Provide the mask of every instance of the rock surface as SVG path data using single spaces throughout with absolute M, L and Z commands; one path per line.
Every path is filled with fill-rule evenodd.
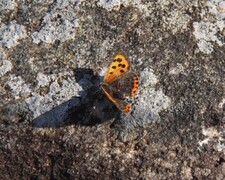
M 147 1 L 112 0 L 84 1 L 78 0 L 62 1 L 23 1 L 1 0 L 0 5 L 0 121 L 0 179 L 7 179 L 79 179 L 225 179 L 225 42 L 225 2 L 221 0 L 191 1 L 179 0 L 175 1 L 171 0 Z M 138 94 L 132 100 L 133 106 L 132 113 L 124 114 L 118 111 L 112 103 L 108 101 L 98 85 L 101 81 L 113 56 L 120 50 L 124 51 L 132 66 L 139 76 L 140 86 Z

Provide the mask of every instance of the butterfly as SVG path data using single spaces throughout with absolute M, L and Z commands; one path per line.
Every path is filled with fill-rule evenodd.
M 134 96 L 138 89 L 139 82 L 137 74 L 131 71 L 130 63 L 122 52 L 120 52 L 120 53 L 114 56 L 113 60 L 109 66 L 106 75 L 105 75 L 102 83 L 100 83 L 100 86 L 103 91 L 110 101 L 111 101 L 115 104 L 117 108 L 123 112 L 127 113 L 127 112 L 131 111 L 131 104 L 127 102 L 126 96 Z

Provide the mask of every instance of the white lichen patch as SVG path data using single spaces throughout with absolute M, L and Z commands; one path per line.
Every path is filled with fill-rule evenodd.
M 197 43 L 197 44 L 200 51 L 206 53 L 206 54 L 210 54 L 213 50 L 213 44 L 211 42 L 203 40 L 202 40 Z
M 215 43 L 219 46 L 223 46 L 225 43 L 225 37 L 223 33 L 225 26 L 225 2 L 221 0 L 208 0 L 206 4 L 207 7 L 204 10 L 203 8 L 201 13 L 202 19 L 202 21 L 193 23 L 194 30 L 193 34 L 197 40 L 197 44 L 200 51 L 207 54 L 210 54 L 213 50 L 214 49 L 213 44 Z M 212 15 L 212 16 L 209 20 L 209 14 Z M 215 19 L 211 20 L 213 18 L 212 17 Z
M 7 73 L 7 72 L 11 71 L 12 67 L 12 63 L 11 62 L 7 60 L 3 60 L 2 62 L 2 66 L 0 66 L 0 77 L 1 77 Z
M 143 2 L 139 0 L 99 0 L 97 4 L 97 5 L 102 7 L 110 11 L 111 10 L 119 10 L 121 6 L 122 5 L 126 7 L 131 6 L 132 6 L 138 9 L 142 12 L 147 16 L 149 16 L 151 14 L 152 10 L 152 4 L 154 3 L 150 2 Z
M 43 87 L 49 85 L 50 77 L 45 75 L 46 74 L 40 73 L 38 73 L 36 79 L 37 80 L 37 84 L 36 88 Z
M 140 114 L 142 114 L 140 117 L 143 121 L 148 123 L 149 119 L 147 118 L 150 117 L 152 115 L 157 118 L 156 121 L 159 118 L 158 113 L 161 111 L 170 107 L 170 98 L 166 96 L 163 92 L 161 88 L 157 90 L 156 91 L 154 87 L 158 81 L 152 70 L 147 68 L 140 74 L 140 78 L 141 82 L 139 83 L 143 86 L 140 86 L 139 91 L 139 98 L 136 106 L 139 111 Z
M 0 41 L 0 46 L 9 48 L 13 47 L 17 45 L 19 40 L 27 37 L 27 33 L 25 27 L 16 23 L 16 21 L 12 21 L 8 24 L 10 25 L 6 25 L 2 23 L 0 27 L 0 32 L 1 36 Z
M 225 149 L 225 130 L 223 129 L 220 130 L 222 131 L 219 131 L 213 127 L 208 128 L 204 127 L 202 129 L 202 134 L 206 137 L 205 139 L 198 142 L 199 146 L 199 151 L 204 144 L 208 144 L 209 142 L 213 142 L 217 145 L 215 145 L 215 149 L 218 151 L 224 151 Z
M 219 28 L 216 24 L 208 22 L 194 22 L 193 27 L 194 27 L 194 31 L 193 33 L 195 37 L 198 41 L 198 46 L 201 51 L 207 54 L 211 53 L 213 51 L 213 47 L 212 42 L 216 42 L 219 46 L 221 46 L 225 43 L 218 39 L 217 34 L 219 32 Z
M 208 2 L 207 0 L 207 5 L 210 13 L 214 15 L 215 15 L 217 20 L 223 20 L 224 22 L 225 14 L 225 1 L 223 0 L 209 0 Z
M 128 2 L 129 1 L 121 0 L 108 0 L 110 1 L 104 0 L 99 0 L 97 4 L 99 5 L 97 6 L 100 6 L 104 8 L 109 10 L 116 9 L 118 10 L 119 9 L 121 4 L 124 4 Z
M 163 26 L 166 30 L 167 29 L 171 30 L 173 34 L 174 34 L 180 31 L 181 32 L 183 32 L 187 30 L 188 29 L 188 25 L 191 20 L 191 16 L 187 14 L 186 14 L 182 11 L 180 11 L 176 9 L 177 10 L 172 11 L 168 16 L 164 16 L 162 17 L 163 19 L 163 23 L 164 21 Z
M 17 99 L 24 98 L 29 96 L 31 92 L 29 85 L 25 83 L 25 82 L 20 76 L 10 75 L 10 76 L 6 84 L 9 88 L 10 92 L 15 99 Z
M 171 102 L 170 98 L 165 95 L 162 90 L 162 89 L 155 90 L 155 86 L 158 80 L 156 74 L 155 76 L 152 70 L 148 68 L 146 68 L 146 69 L 142 71 L 139 78 L 140 80 L 140 84 L 138 93 L 137 98 L 134 104 L 133 105 L 133 111 L 132 113 L 128 115 L 124 115 L 124 123 L 129 125 L 127 127 L 131 126 L 144 125 L 160 120 L 159 112 L 163 110 L 167 109 L 171 106 Z
M 219 102 L 218 108 L 223 111 L 223 109 L 225 106 L 225 97 L 223 98 L 222 99 L 220 103 Z
M 186 74 L 185 72 L 185 68 L 182 64 L 178 63 L 177 64 L 175 67 L 170 67 L 169 74 L 173 75 Z
M 36 87 L 37 88 L 45 86 L 49 86 L 48 91 L 45 95 L 41 95 L 38 93 L 32 93 L 31 97 L 26 98 L 22 105 L 23 106 L 27 109 L 32 112 L 33 119 L 34 118 L 35 118 L 46 112 L 51 110 L 52 108 L 57 106 L 69 100 L 73 97 L 76 96 L 80 96 L 79 92 L 82 91 L 82 87 L 77 83 L 74 77 L 73 75 L 72 77 L 72 72 L 66 72 L 64 75 L 63 73 L 52 75 L 51 77 L 47 77 L 47 76 L 41 73 L 39 73 L 37 77 L 38 83 Z M 70 77 L 61 80 L 59 84 L 58 79 L 62 78 L 70 73 Z M 61 110 L 66 112 L 66 109 Z M 58 113 L 62 114 L 64 113 L 60 112 Z
M 192 8 L 197 6 L 197 0 L 189 1 L 185 1 L 181 0 L 175 1 L 161 0 L 157 2 L 159 7 L 162 12 L 162 24 L 165 29 L 169 30 L 174 34 L 178 32 L 184 32 L 188 30 L 188 25 L 192 19 L 191 14 L 190 14 L 193 11 Z M 186 12 L 191 12 L 189 13 Z
M 42 96 L 36 93 L 32 94 L 32 97 L 26 99 L 20 106 L 26 108 L 30 112 L 29 114 L 33 117 L 31 118 L 35 118 L 33 122 L 32 122 L 34 127 L 54 127 L 58 125 L 63 123 L 63 121 L 67 116 L 67 110 L 71 108 L 71 107 L 75 107 L 80 102 L 72 98 L 71 100 L 65 101 L 57 99 L 55 101 L 54 97 L 48 95 L 44 96 Z
M 0 46 L 0 77 L 4 76 L 7 72 L 11 71 L 12 67 L 12 63 L 8 60 L 7 61 L 6 56 L 2 48 Z
M 74 76 L 73 77 L 73 72 L 67 72 L 56 74 L 46 75 L 40 72 L 36 78 L 37 83 L 36 87 L 32 90 L 29 85 L 20 76 L 10 75 L 5 85 L 9 89 L 9 93 L 13 96 L 14 99 L 20 99 L 19 105 L 25 112 L 29 112 L 32 119 L 37 117 L 51 110 L 55 107 L 70 100 L 75 96 L 78 97 L 80 92 L 82 91 L 82 87 L 77 83 Z M 53 125 L 55 120 L 64 120 L 62 118 L 69 106 L 73 106 L 76 101 L 72 101 L 63 106 L 60 106 L 60 108 L 50 116 L 47 116 L 46 119 L 42 117 L 42 123 L 44 119 L 47 122 L 51 116 Z M 48 88 L 45 94 L 39 92 L 43 86 Z
M 57 1 L 54 8 L 48 13 L 45 16 L 42 23 L 43 25 L 41 29 L 39 31 L 35 32 L 31 35 L 34 43 L 44 42 L 47 43 L 54 43 L 55 40 L 59 40 L 63 42 L 70 39 L 75 39 L 76 29 L 79 25 L 76 13 L 79 2 L 80 1 L 76 0 L 74 1 Z
M 15 0 L 0 0 L 0 11 L 5 10 L 13 10 L 16 6 L 17 8 L 17 2 L 16 4 Z

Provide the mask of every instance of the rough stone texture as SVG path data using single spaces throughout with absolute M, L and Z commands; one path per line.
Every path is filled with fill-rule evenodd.
M 0 179 L 154 179 L 225 179 L 225 45 L 225 4 L 223 0 L 204 0 L 200 1 L 170 0 L 148 1 L 111 0 L 85 1 L 76 0 L 64 1 L 22 1 L 0 0 L 0 158 Z M 128 114 L 122 114 L 106 98 L 97 85 L 101 81 L 112 58 L 119 50 L 123 50 L 132 64 L 140 79 L 140 87 L 138 95 L 133 98 L 133 111 Z

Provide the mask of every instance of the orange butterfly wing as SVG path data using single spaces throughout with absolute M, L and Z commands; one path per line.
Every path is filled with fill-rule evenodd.
M 108 68 L 108 70 L 104 78 L 103 82 L 108 83 L 112 82 L 113 81 L 119 76 L 127 72 L 130 68 L 129 62 L 128 61 L 125 56 L 121 53 L 117 55 L 116 55 L 113 60 L 113 61 Z

